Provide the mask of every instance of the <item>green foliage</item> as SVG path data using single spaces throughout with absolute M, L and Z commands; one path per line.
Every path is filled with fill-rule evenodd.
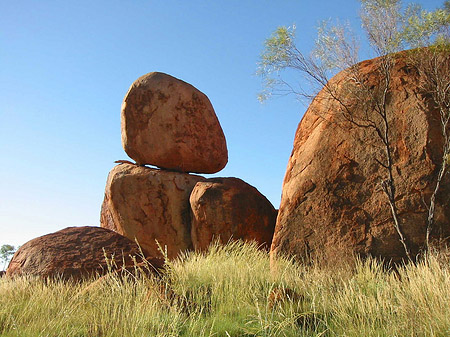
M 0 247 L 0 260 L 4 263 L 3 268 L 4 270 L 6 266 L 6 264 L 9 260 L 11 256 L 15 253 L 16 249 L 14 246 L 7 244 L 5 244 Z
M 401 27 L 402 16 L 401 13 L 401 0 L 361 0 L 362 7 L 360 16 L 364 30 L 372 47 L 379 56 L 396 52 L 402 50 Z
M 108 275 L 100 280 L 87 280 L 81 283 L 75 283 L 26 277 L 14 279 L 0 279 L 0 336 L 103 336 L 330 336 L 447 336 L 450 330 L 450 266 L 448 258 L 433 254 L 416 265 L 408 265 L 393 273 L 374 260 L 357 261 L 352 265 L 300 265 L 286 259 L 276 261 L 277 271 L 269 269 L 269 256 L 254 245 L 237 242 L 226 246 L 212 245 L 208 253 L 190 253 L 175 261 L 169 263 L 167 272 L 157 277 L 135 276 L 129 273 Z M 276 289 L 287 295 L 271 302 L 270 296 Z
M 413 48 L 432 46 L 443 46 L 449 44 L 450 14 L 450 2 L 446 1 L 443 8 L 429 12 L 416 5 L 412 6 L 409 6 L 405 14 L 405 19 L 406 23 L 402 35 L 406 42 Z
M 295 27 L 279 27 L 264 43 L 264 49 L 261 54 L 257 73 L 263 80 L 263 90 L 258 98 L 261 102 L 276 94 L 294 94 L 301 98 L 313 98 L 322 87 L 328 82 L 329 78 L 338 72 L 350 67 L 360 61 L 358 57 L 359 45 L 359 38 L 353 34 L 349 24 L 337 22 L 332 25 L 329 20 L 319 24 L 315 48 L 311 51 L 311 55 L 306 55 L 297 48 L 296 41 Z M 360 19 L 370 45 L 377 56 L 385 56 L 408 48 L 427 47 L 443 48 L 450 49 L 450 1 L 445 1 L 442 7 L 432 11 L 423 10 L 420 6 L 412 4 L 403 9 L 401 0 L 360 0 L 361 4 Z M 296 80 L 285 80 L 282 74 L 291 71 L 296 76 Z M 297 87 L 299 79 L 305 79 L 309 88 L 303 86 Z
M 295 37 L 295 26 L 291 27 L 278 27 L 276 31 L 272 33 L 271 37 L 265 41 L 265 53 L 261 55 L 262 63 L 263 67 L 268 67 L 275 71 L 287 66 L 289 66 L 289 62 L 291 61 L 291 51 Z
M 348 22 L 343 24 L 339 22 L 332 26 L 329 21 L 323 21 L 318 28 L 317 38 L 315 42 L 315 47 L 312 54 L 319 60 L 324 67 L 333 73 L 349 67 L 355 64 L 358 60 L 358 55 L 359 45 L 357 37 L 353 33 Z
M 295 55 L 295 50 L 293 50 L 295 37 L 295 26 L 291 27 L 286 27 L 278 27 L 264 43 L 265 48 L 263 53 L 261 54 L 259 66 L 257 74 L 264 78 L 265 86 L 266 90 L 259 94 L 258 99 L 262 102 L 269 98 L 274 89 L 281 84 L 271 75 L 276 75 L 281 70 L 290 67 L 293 60 L 293 55 Z

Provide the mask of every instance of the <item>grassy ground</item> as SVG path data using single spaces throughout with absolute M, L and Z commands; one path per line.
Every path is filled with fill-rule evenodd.
M 406 266 L 395 273 L 384 270 L 376 261 L 357 262 L 355 266 L 302 266 L 287 260 L 280 261 L 277 273 L 270 273 L 268 254 L 249 244 L 233 243 L 224 247 L 212 246 L 207 254 L 190 254 L 170 264 L 166 273 L 160 277 L 134 276 L 130 274 L 106 276 L 99 281 L 89 280 L 79 283 L 23 278 L 12 280 L 0 279 L 0 336 L 87 336 L 346 336 L 450 336 L 450 261 L 435 254 L 415 266 Z

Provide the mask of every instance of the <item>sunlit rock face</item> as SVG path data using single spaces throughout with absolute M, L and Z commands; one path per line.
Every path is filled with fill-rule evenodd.
M 223 244 L 231 240 L 256 241 L 261 248 L 270 249 L 277 213 L 272 205 L 257 189 L 238 178 L 214 178 L 198 182 L 195 186 L 190 197 L 190 203 L 192 211 L 192 227 L 191 231 L 194 250 L 206 250 L 212 241 L 217 240 Z
M 162 248 L 167 247 L 168 258 L 174 258 L 182 252 L 192 249 L 191 231 L 191 223 L 189 197 L 196 183 L 205 179 L 201 176 L 156 169 L 128 164 L 120 164 L 113 168 L 109 174 L 105 190 L 105 195 L 101 213 L 101 226 L 115 231 L 132 240 L 137 240 L 147 256 L 156 257 L 163 257 L 158 245 Z
M 356 254 L 364 256 L 372 255 L 397 262 L 406 256 L 393 223 L 387 196 L 381 189 L 381 183 L 387 176 L 387 171 L 377 161 L 385 161 L 385 148 L 372 128 L 357 126 L 342 116 L 342 106 L 324 89 L 315 98 L 306 112 L 297 129 L 292 153 L 288 163 L 282 189 L 282 197 L 271 252 L 272 260 L 281 253 L 299 257 L 318 256 L 328 259 L 338 259 Z M 422 89 L 423 79 L 416 68 L 407 65 L 406 58 L 408 54 L 404 52 L 396 55 L 386 105 L 388 116 L 390 142 L 394 165 L 393 173 L 396 186 L 397 204 L 403 231 L 412 254 L 416 254 L 424 244 L 427 219 L 427 209 L 425 205 L 429 201 L 442 160 L 443 146 L 439 113 L 429 95 Z M 350 96 L 351 81 L 346 71 L 335 76 L 329 83 L 337 96 L 343 98 L 352 113 L 359 118 L 382 123 L 372 103 Z M 447 238 L 450 234 L 450 182 L 448 174 L 444 179 L 437 200 L 435 223 L 432 234 L 433 238 Z M 379 95 L 382 78 L 380 74 L 380 59 L 371 59 L 357 65 L 373 95 Z
M 143 165 L 147 164 L 182 172 L 207 173 L 215 173 L 224 168 L 228 160 L 228 155 L 225 137 L 214 110 L 207 96 L 189 84 L 164 73 L 152 72 L 139 78 L 132 84 L 125 97 L 122 104 L 121 121 L 122 144 L 127 154 L 139 164 Z

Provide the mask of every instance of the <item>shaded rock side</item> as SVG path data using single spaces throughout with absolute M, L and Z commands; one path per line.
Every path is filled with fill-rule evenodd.
M 223 245 L 231 239 L 241 239 L 247 241 L 255 241 L 269 250 L 274 230 L 277 212 L 269 201 L 254 187 L 237 178 L 213 178 L 205 181 L 198 182 L 195 186 L 190 197 L 190 201 L 192 212 L 192 225 L 191 236 L 195 250 L 205 250 L 213 240 L 218 239 Z
M 205 179 L 200 176 L 154 169 L 128 164 L 120 164 L 112 169 L 108 177 L 101 213 L 101 226 L 115 231 L 133 240 L 137 240 L 147 256 L 162 257 L 155 240 L 163 247 L 167 247 L 168 258 L 173 258 L 183 251 L 192 249 L 192 243 L 190 234 L 191 226 L 189 199 L 190 194 L 196 183 Z
M 65 279 L 78 279 L 98 274 L 105 274 L 108 270 L 105 255 L 110 259 L 114 258 L 115 265 L 112 269 L 134 265 L 131 256 L 135 256 L 139 262 L 139 247 L 132 241 L 110 230 L 98 227 L 84 226 L 86 227 L 69 227 L 62 230 L 33 239 L 22 245 L 14 255 L 5 274 L 11 277 L 23 275 L 34 275 L 44 277 L 54 277 L 59 276 Z
M 215 173 L 224 168 L 228 160 L 228 155 L 225 137 L 213 108 L 207 96 L 189 84 L 164 73 L 152 72 L 139 78 L 132 84 L 125 97 L 122 104 L 121 121 L 122 144 L 127 154 L 139 164 L 148 164 L 182 172 L 209 173 Z
M 281 253 L 299 257 L 318 256 L 328 258 L 341 258 L 355 253 L 364 256 L 370 255 L 396 261 L 403 259 L 405 254 L 394 227 L 387 198 L 381 187 L 381 183 L 386 177 L 386 172 L 376 160 L 384 160 L 384 148 L 372 129 L 357 127 L 342 117 L 341 106 L 323 89 L 310 105 L 298 127 L 283 184 L 281 203 L 271 250 L 272 259 Z M 393 172 L 397 190 L 397 202 L 403 230 L 412 254 L 416 254 L 424 244 L 427 218 L 427 209 L 423 202 L 429 202 L 441 161 L 443 140 L 439 122 L 439 113 L 428 95 L 421 88 L 422 79 L 415 68 L 408 66 L 405 61 L 406 53 L 396 54 L 392 75 L 391 89 L 387 97 L 387 108 L 389 117 L 391 145 L 395 167 Z M 449 180 L 448 174 L 443 181 L 438 197 L 433 237 L 448 237 L 450 233 Z M 363 117 L 366 112 L 371 119 L 380 121 L 368 102 L 351 99 L 348 93 L 349 80 L 342 71 L 330 81 L 330 87 L 343 97 L 356 116 Z M 379 71 L 380 59 L 373 59 L 357 64 L 372 90 L 378 90 L 381 82 Z

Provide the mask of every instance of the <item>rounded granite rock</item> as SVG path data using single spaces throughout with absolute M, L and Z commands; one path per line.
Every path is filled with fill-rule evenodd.
M 224 245 L 230 240 L 256 241 L 262 247 L 268 250 L 271 244 L 276 220 L 277 212 L 269 201 L 256 188 L 237 178 L 229 178 L 213 178 L 197 182 L 190 196 L 190 202 L 192 213 L 192 221 L 191 234 L 193 246 L 196 250 L 206 250 L 213 241 L 217 240 Z
M 150 164 L 165 169 L 183 172 L 206 173 L 215 173 L 224 168 L 228 160 L 228 155 L 225 137 L 214 110 L 207 96 L 191 85 L 172 76 L 158 72 L 152 72 L 139 78 L 132 84 L 123 101 L 121 113 L 121 126 L 122 142 L 125 152 L 140 165 Z
M 140 255 L 140 250 L 137 244 L 125 237 L 113 231 L 104 228 L 88 226 L 81 227 L 69 227 L 62 230 L 33 239 L 22 245 L 14 255 L 6 272 L 6 277 L 13 277 L 23 275 L 31 275 L 43 277 L 60 277 L 64 279 L 77 279 L 104 274 L 109 270 L 114 270 L 134 266 L 134 261 L 132 256 L 136 257 L 136 261 L 141 262 Z M 115 263 L 108 267 L 106 258 Z M 156 258 L 151 262 L 159 262 Z M 162 262 L 157 267 L 162 267 Z
M 291 155 L 283 182 L 281 203 L 271 249 L 271 257 L 274 262 L 277 256 L 315 257 L 338 261 L 358 255 L 363 257 L 372 256 L 395 262 L 405 259 L 405 252 L 393 223 L 390 207 L 386 196 L 381 187 L 387 176 L 387 171 L 379 162 L 385 162 L 385 148 L 372 127 L 361 127 L 344 116 L 342 100 L 354 120 L 381 123 L 379 114 L 368 99 L 356 98 L 348 93 L 355 92 L 353 81 L 345 70 L 328 82 L 328 89 L 323 89 L 312 102 L 298 126 Z M 419 72 L 407 62 L 407 52 L 394 54 L 386 109 L 388 114 L 390 145 L 392 151 L 393 171 L 397 196 L 397 206 L 403 232 L 412 255 L 416 255 L 424 244 L 428 211 L 426 206 L 436 182 L 436 176 L 442 161 L 443 139 L 439 123 L 439 112 L 422 86 L 424 80 Z M 446 175 L 442 181 L 436 201 L 435 220 L 432 235 L 434 239 L 447 238 L 450 234 L 450 207 L 450 176 Z M 355 64 L 370 91 L 368 97 L 377 97 L 383 82 L 380 72 L 382 65 L 380 57 Z M 341 98 L 341 103 L 331 96 L 329 87 Z

